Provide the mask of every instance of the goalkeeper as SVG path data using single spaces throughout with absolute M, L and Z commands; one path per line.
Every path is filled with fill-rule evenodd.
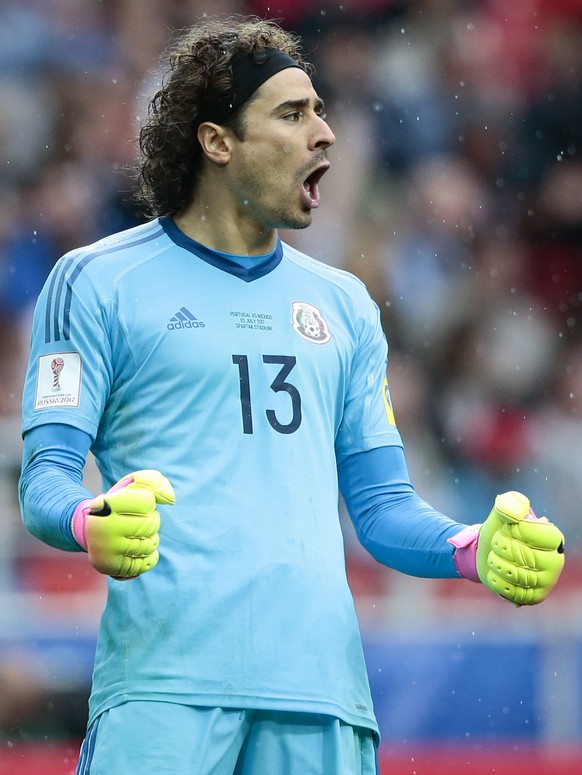
M 386 384 L 388 349 L 377 308 L 359 279 L 303 255 L 280 239 L 278 228 L 307 228 L 320 201 L 319 182 L 329 166 L 328 150 L 335 140 L 296 38 L 270 21 L 239 19 L 203 20 L 177 41 L 140 136 L 140 193 L 155 217 L 147 223 L 69 253 L 56 263 L 37 302 L 23 402 L 24 455 L 19 492 L 24 523 L 35 536 L 58 549 L 87 553 L 88 561 L 107 578 L 107 601 L 99 631 L 89 708 L 89 724 L 78 765 L 78 775 L 173 774 L 185 775 L 376 775 L 379 740 L 356 613 L 345 571 L 344 547 L 338 511 L 338 488 L 342 492 L 362 545 L 380 562 L 413 576 L 472 578 L 516 606 L 541 603 L 555 585 L 564 561 L 562 533 L 546 519 L 536 519 L 524 494 L 504 492 L 494 501 L 490 515 L 466 515 L 472 525 L 455 522 L 420 499 L 410 482 Z M 83 466 L 91 449 L 103 477 L 102 494 L 88 492 L 82 485 Z

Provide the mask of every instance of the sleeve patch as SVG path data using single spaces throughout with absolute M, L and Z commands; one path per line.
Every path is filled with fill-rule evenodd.
M 386 377 L 383 383 L 382 389 L 382 393 L 387 417 L 389 424 L 396 427 L 396 422 L 392 405 L 390 392 L 388 382 Z
M 75 352 L 66 352 L 43 355 L 38 358 L 37 384 L 34 409 L 39 410 L 59 406 L 78 407 L 80 397 L 82 364 L 80 354 Z

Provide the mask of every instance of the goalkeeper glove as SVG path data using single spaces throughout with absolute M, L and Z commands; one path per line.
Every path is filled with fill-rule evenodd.
M 142 470 L 125 476 L 109 490 L 93 499 L 81 502 L 75 510 L 72 523 L 73 536 L 88 553 L 90 563 L 100 572 L 118 579 L 133 578 L 151 569 L 158 563 L 158 555 L 160 516 L 155 504 L 174 504 L 175 496 L 171 484 L 160 472 L 153 470 Z
M 494 506 L 484 524 L 466 528 L 448 541 L 456 547 L 454 559 L 460 575 L 482 583 L 494 592 L 518 606 L 539 604 L 547 597 L 557 582 L 564 565 L 564 537 L 561 531 L 544 517 L 538 519 L 530 508 L 530 500 L 519 492 L 508 492 L 497 496 Z

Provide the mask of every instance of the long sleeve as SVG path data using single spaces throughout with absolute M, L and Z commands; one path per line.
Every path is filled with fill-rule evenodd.
M 454 547 L 446 541 L 467 526 L 453 520 L 434 509 L 417 495 L 410 481 L 402 448 L 398 446 L 381 447 L 349 456 L 338 466 L 340 487 L 359 540 L 377 561 L 409 575 L 432 578 L 455 578 L 459 576 L 453 559 Z
M 71 522 L 75 507 L 82 501 L 94 497 L 82 484 L 84 463 L 91 444 L 91 436 L 69 425 L 52 423 L 33 428 L 24 435 L 23 465 L 19 485 L 19 494 L 22 519 L 27 530 L 42 541 L 54 547 L 70 551 L 82 551 L 72 535 Z

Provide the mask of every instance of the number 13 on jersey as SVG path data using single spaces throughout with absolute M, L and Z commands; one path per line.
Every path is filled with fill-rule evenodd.
M 281 422 L 273 409 L 264 409 L 267 419 L 272 428 L 279 433 L 288 434 L 295 432 L 299 427 L 302 421 L 301 398 L 299 391 L 294 385 L 286 380 L 296 363 L 296 356 L 274 355 L 262 355 L 263 364 L 278 364 L 282 366 L 270 384 L 270 389 L 276 393 L 283 391 L 287 393 L 290 399 L 291 407 L 291 420 L 286 423 Z M 238 366 L 243 433 L 248 434 L 253 434 L 253 409 L 251 391 L 251 382 L 247 355 L 240 355 L 234 354 L 232 358 L 233 364 Z M 259 374 L 258 378 L 265 377 Z

